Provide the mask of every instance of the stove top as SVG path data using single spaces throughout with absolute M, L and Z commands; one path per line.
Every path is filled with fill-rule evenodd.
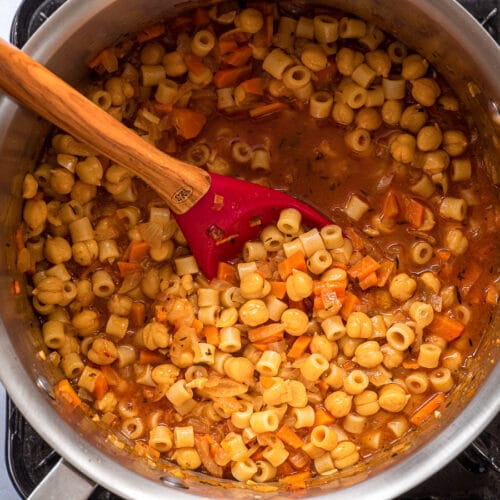
M 398 500 L 498 500 L 500 490 L 500 447 L 498 440 L 500 433 L 500 416 L 498 416 L 482 434 L 459 456 L 436 474 L 420 485 L 401 496 Z M 5 414 L 6 424 L 5 435 L 0 436 L 0 445 L 5 441 L 5 466 L 10 478 L 5 477 L 5 470 L 0 466 L 0 499 L 5 500 L 15 500 L 27 498 L 39 483 L 44 479 L 60 458 L 38 435 L 11 401 L 0 401 L 0 418 L 3 409 Z M 10 36 L 11 42 L 19 47 L 23 46 L 28 39 L 53 12 L 67 0 L 0 0 L 9 3 L 8 8 L 14 3 L 20 4 L 11 27 Z M 480 21 L 490 34 L 499 42 L 500 32 L 500 0 L 460 0 L 461 4 Z M 88 500 L 121 500 L 118 496 L 98 486 Z M 5 7 L 0 4 L 0 15 Z M 3 391 L 0 391 L 0 399 L 4 398 Z M 7 480 L 11 484 L 4 484 Z

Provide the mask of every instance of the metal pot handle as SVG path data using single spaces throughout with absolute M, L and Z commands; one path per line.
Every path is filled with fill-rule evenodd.
M 86 477 L 79 472 L 65 460 L 62 457 L 46 476 L 33 491 L 29 496 L 27 500 L 60 500 L 68 497 L 71 491 L 71 500 L 87 500 L 97 485 L 97 484 Z

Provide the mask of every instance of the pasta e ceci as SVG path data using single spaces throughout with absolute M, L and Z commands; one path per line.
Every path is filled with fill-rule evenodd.
M 86 93 L 90 99 L 159 148 L 215 173 L 240 177 L 298 194 L 331 216 L 332 224 L 322 228 L 305 227 L 296 209 L 282 210 L 275 225 L 263 227 L 259 240 L 246 242 L 239 260 L 220 263 L 217 277 L 210 282 L 201 274 L 170 211 L 152 189 L 71 136 L 55 131 L 39 165 L 23 179 L 23 222 L 16 236 L 18 269 L 28 275 L 34 309 L 41 319 L 46 361 L 60 367 L 65 378 L 54 388 L 58 396 L 83 407 L 131 440 L 147 456 L 175 461 L 180 467 L 245 482 L 279 481 L 292 487 L 305 487 L 308 477 L 334 474 L 370 457 L 422 423 L 437 418 L 476 347 L 498 298 L 498 194 L 483 172 L 481 154 L 456 97 L 424 58 L 371 24 L 339 11 L 308 7 L 302 15 L 292 15 L 277 4 L 254 2 L 244 9 L 202 8 L 154 25 L 102 51 L 89 63 L 94 75 Z

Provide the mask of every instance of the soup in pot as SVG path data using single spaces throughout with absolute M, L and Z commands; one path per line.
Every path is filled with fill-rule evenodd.
M 476 137 L 455 95 L 426 59 L 371 24 L 338 11 L 313 8 L 294 16 L 274 4 L 255 2 L 240 10 L 225 4 L 162 21 L 102 51 L 89 64 L 94 74 L 85 92 L 92 101 L 160 149 L 211 172 L 238 177 L 297 195 L 331 218 L 331 224 L 321 228 L 307 227 L 295 209 L 282 210 L 276 223 L 262 228 L 259 240 L 246 242 L 237 260 L 219 263 L 217 277 L 209 281 L 200 271 L 169 209 L 149 186 L 67 134 L 55 130 L 36 169 L 23 181 L 23 222 L 16 235 L 18 269 L 26 273 L 34 309 L 39 316 L 46 350 L 39 355 L 65 375 L 55 388 L 56 395 L 85 410 L 132 441 L 140 454 L 176 462 L 180 467 L 243 482 L 280 482 L 299 489 L 316 475 L 332 475 L 367 459 L 446 410 L 446 399 L 464 373 L 498 300 L 499 194 L 486 178 Z M 211 231 L 218 244 L 231 244 L 215 231 Z M 214 209 L 224 204 L 224 198 L 215 196 Z

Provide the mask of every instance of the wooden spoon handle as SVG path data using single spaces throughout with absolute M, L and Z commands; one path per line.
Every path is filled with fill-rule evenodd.
M 210 176 L 200 169 L 164 154 L 104 111 L 47 69 L 13 46 L 0 39 L 0 88 L 19 102 L 67 132 L 93 147 L 99 152 L 139 176 L 162 196 L 173 211 L 179 214 L 187 212 L 210 188 Z

